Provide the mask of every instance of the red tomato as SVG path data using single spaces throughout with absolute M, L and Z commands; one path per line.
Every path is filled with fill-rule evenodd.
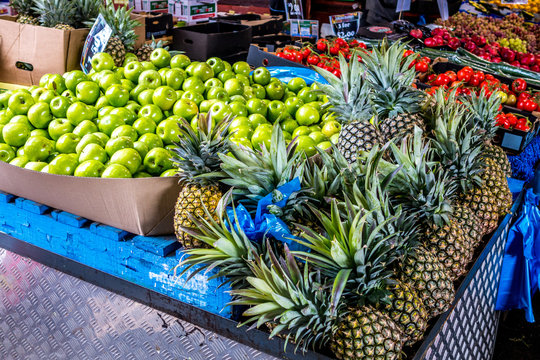
M 453 82 L 457 80 L 457 74 L 453 71 L 446 71 L 445 74 L 450 80 L 450 82 Z
M 316 45 L 317 50 L 321 52 L 325 52 L 327 49 L 327 41 L 324 39 L 322 39 L 318 41 Z
M 457 76 L 458 80 L 466 82 L 470 81 L 472 74 L 469 72 L 465 70 L 465 67 L 457 72 Z
M 301 50 L 303 58 L 303 59 L 307 59 L 308 57 L 311 53 L 311 49 L 308 47 L 306 47 Z
M 427 63 L 423 61 L 420 61 L 415 64 L 415 70 L 419 72 L 423 73 L 427 72 L 429 67 Z
M 403 57 L 407 57 L 415 53 L 413 52 L 415 51 L 409 50 L 405 50 L 403 54 Z
M 538 106 L 535 102 L 531 100 L 527 100 L 524 105 L 525 105 L 525 110 L 531 112 L 536 110 Z
M 526 90 L 527 86 L 527 84 L 525 80 L 521 78 L 517 78 L 519 79 L 514 80 L 511 85 L 512 91 L 517 92 L 521 92 Z
M 331 46 L 329 50 L 330 54 L 335 56 L 338 55 L 339 51 L 339 47 L 337 46 Z
M 320 60 L 319 56 L 318 56 L 315 54 L 310 54 L 307 58 L 307 63 L 311 65 L 317 65 Z

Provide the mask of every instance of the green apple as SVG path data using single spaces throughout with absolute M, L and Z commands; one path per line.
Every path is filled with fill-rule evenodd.
M 101 176 L 103 178 L 130 178 L 133 176 L 132 175 L 128 169 L 124 166 L 119 164 L 111 164 L 106 167 Z
M 171 119 L 165 119 L 158 124 L 156 131 L 156 133 L 165 145 L 170 145 L 179 140 L 181 134 L 179 126 L 178 121 Z
M 138 84 L 141 85 L 148 87 L 146 88 L 155 89 L 162 85 L 161 84 L 161 77 L 158 71 L 154 70 L 144 70 L 139 76 L 138 80 Z
M 223 88 L 224 85 L 223 84 L 219 79 L 215 78 L 212 78 L 204 82 L 205 90 L 207 91 L 212 88 L 214 87 L 218 87 Z
M 212 100 L 203 100 L 198 107 L 199 107 L 199 112 L 207 113 L 210 109 L 213 104 L 219 100 L 214 99 Z
M 251 114 L 260 114 L 265 117 L 267 116 L 267 107 L 262 100 L 261 100 L 257 98 L 252 98 L 254 99 L 249 99 L 246 104 L 247 109 L 250 115 Z
M 20 147 L 16 150 L 16 156 L 24 156 L 24 146 L 22 146 Z
M 275 100 L 270 102 L 268 106 L 267 113 L 268 120 L 273 123 L 279 120 L 283 119 L 283 118 L 287 112 L 286 107 L 284 103 L 278 100 Z
M 258 127 L 259 125 L 264 124 L 269 124 L 269 123 L 266 118 L 263 115 L 259 114 L 251 114 L 248 118 L 251 128 L 254 129 Z
M 140 62 L 136 61 L 133 61 L 129 63 L 124 67 L 124 74 L 125 78 L 135 83 L 139 81 L 138 80 L 140 75 L 144 70 Z
M 10 145 L 4 143 L 0 143 L 0 161 L 9 163 L 11 161 L 16 157 L 16 153 Z
M 148 146 L 143 142 L 141 141 L 135 141 L 133 145 L 135 150 L 138 152 L 142 160 L 145 157 L 149 150 Z
M 100 96 L 100 89 L 99 85 L 94 82 L 90 81 L 83 81 L 77 84 L 75 93 L 78 100 L 88 105 L 94 104 Z
M 148 174 L 149 173 L 142 171 L 140 171 L 133 175 L 133 178 L 147 178 L 152 177 L 152 175 Z
M 254 70 L 252 75 L 254 83 L 261 84 L 259 85 L 265 86 L 269 84 L 271 79 L 271 75 L 267 68 L 261 67 L 259 67 Z
M 290 79 L 287 85 L 288 90 L 294 92 L 294 93 L 298 93 L 302 88 L 307 87 L 305 80 L 299 77 L 295 77 L 295 78 Z
M 112 70 L 114 67 L 114 60 L 111 55 L 107 53 L 102 52 L 94 55 L 91 60 L 91 64 L 93 69 L 98 72 L 104 70 Z
M 203 81 L 198 77 L 194 76 L 185 79 L 182 85 L 182 90 L 185 91 L 192 91 L 197 92 L 201 94 L 204 94 L 205 90 L 205 86 Z
M 259 124 L 254 131 L 251 140 L 254 149 L 261 149 L 264 145 L 269 151 L 271 143 L 272 126 L 268 124 Z
M 142 163 L 141 157 L 138 151 L 133 148 L 125 148 L 117 151 L 111 156 L 110 160 L 110 164 L 119 164 L 125 166 L 130 172 L 132 174 L 136 173 Z
M 128 103 L 124 108 L 129 110 L 135 114 L 136 117 L 136 115 L 142 106 L 138 103 L 134 101 L 130 100 Z M 135 118 L 134 121 L 136 118 L 135 116 Z
M 248 76 L 240 75 L 242 74 L 238 74 L 234 77 L 241 82 L 244 87 L 244 92 L 246 87 L 250 87 L 251 85 L 250 80 Z
M 24 168 L 25 166 L 29 161 L 28 157 L 24 155 L 22 156 L 18 156 L 9 162 L 9 164 L 19 167 Z
M 225 81 L 224 85 L 223 85 L 225 90 L 229 96 L 240 95 L 244 94 L 244 85 L 241 81 L 236 78 L 232 78 Z
M 328 138 L 335 134 L 339 134 L 341 127 L 341 126 L 338 121 L 332 120 L 331 121 L 327 121 L 323 126 L 321 132 Z
M 133 148 L 133 142 L 132 138 L 120 136 L 122 137 L 108 139 L 105 149 L 105 150 L 109 156 L 110 157 L 116 152 L 121 149 L 128 148 Z
M 89 80 L 88 76 L 83 72 L 80 70 L 74 70 L 68 72 L 63 75 L 65 82 L 66 88 L 71 91 L 74 92 L 76 91 L 76 87 L 80 82 Z
M 220 101 L 216 101 L 211 107 L 209 113 L 211 113 L 212 118 L 217 122 L 220 122 L 229 117 L 233 115 L 232 111 L 229 105 L 224 102 Z
M 15 115 L 17 116 L 13 116 L 10 120 L 9 123 L 20 123 L 26 125 L 31 130 L 35 129 L 34 128 L 33 126 L 26 115 Z
M 39 81 L 39 87 L 45 87 L 46 84 L 48 80 L 49 76 L 53 75 L 49 73 L 43 74 Z
M 52 114 L 51 114 L 49 105 L 44 102 L 38 102 L 33 105 L 30 108 L 27 115 L 28 119 L 32 125 L 36 128 L 42 129 L 47 128 L 48 125 L 53 118 Z
M 332 147 L 332 143 L 329 141 L 323 141 L 318 143 L 317 143 L 316 147 L 322 150 L 326 150 L 331 148 Z
M 88 120 L 84 120 L 71 131 L 72 132 L 78 136 L 82 138 L 85 135 L 97 132 L 99 130 L 98 129 L 97 125 L 93 122 Z M 50 126 L 49 128 L 49 133 L 50 131 Z
M 144 85 L 138 84 L 130 91 L 130 99 L 135 100 L 133 101 L 138 101 L 138 98 L 141 93 L 145 90 L 149 89 L 148 87 Z
M 67 110 L 69 107 L 71 103 L 68 98 L 67 98 L 63 96 L 55 96 L 57 97 L 53 98 L 49 104 L 50 110 L 52 114 L 55 118 L 66 118 Z
M 77 99 L 75 95 L 75 93 L 70 90 L 66 90 L 60 95 L 67 98 L 70 102 L 77 101 Z
M 225 66 L 223 60 L 219 58 L 215 57 L 211 57 L 205 62 L 212 68 L 213 72 L 213 76 L 216 76 L 221 72 L 225 70 Z
M 109 114 L 111 111 L 115 109 L 114 107 L 110 106 L 106 106 L 98 110 L 98 119 L 100 119 L 104 116 Z
M 139 136 L 137 132 L 132 126 L 128 125 L 122 125 L 116 128 L 115 128 L 111 134 L 110 138 L 116 138 L 121 136 L 125 136 L 131 138 L 133 142 L 137 140 Z
M 295 151 L 298 152 L 303 152 L 307 155 L 306 156 L 310 157 L 316 154 L 317 152 L 316 147 L 317 143 L 309 136 L 305 135 L 300 135 L 296 140 L 296 144 L 297 146 Z
M 317 123 L 320 119 L 320 115 L 318 111 L 314 108 L 308 104 L 305 104 L 300 107 L 297 111 L 295 115 L 295 118 L 297 122 L 301 125 L 309 126 L 310 125 Z
M 153 175 L 158 175 L 169 169 L 173 168 L 173 164 L 171 160 L 171 156 L 168 150 L 161 148 L 151 148 L 145 157 L 143 163 L 146 171 Z
M 91 160 L 98 161 L 104 164 L 108 159 L 107 153 L 103 147 L 95 143 L 89 143 L 80 151 L 78 159 L 79 163 L 82 163 L 86 161 Z
M 236 75 L 233 71 L 229 70 L 225 70 L 221 72 L 220 72 L 217 77 L 223 83 L 224 83 L 229 79 L 235 78 L 236 76 Z
M 162 174 L 161 172 L 160 177 L 173 177 L 177 175 L 178 171 L 175 169 L 167 169 L 169 170 L 165 170 Z
M 109 115 L 114 115 L 119 117 L 128 125 L 132 125 L 133 123 L 137 118 L 137 114 L 128 108 L 122 107 L 119 108 L 115 108 L 111 110 L 108 114 Z
M 22 123 L 9 123 L 3 126 L 2 133 L 2 137 L 5 143 L 11 146 L 18 147 L 23 146 L 24 144 L 30 136 L 31 129 L 26 125 Z
M 147 145 L 148 149 L 150 150 L 154 148 L 163 148 L 163 142 L 159 136 L 155 134 L 149 133 L 147 133 L 140 136 L 138 141 L 142 142 Z
M 51 121 L 48 126 L 48 133 L 52 140 L 56 141 L 62 135 L 67 133 L 74 132 L 74 126 L 66 119 L 59 118 Z
M 273 81 L 266 86 L 266 90 L 267 98 L 271 100 L 278 100 L 282 99 L 285 92 L 285 88 L 281 82 Z
M 249 120 L 246 116 L 236 116 L 231 122 L 230 127 L 229 125 L 229 130 L 232 129 L 239 127 L 243 127 L 247 126 L 250 127 L 251 125 L 250 121 Z
M 31 131 L 30 136 L 30 137 L 35 136 L 42 136 L 50 140 L 51 140 L 50 136 L 47 130 L 45 129 L 35 129 Z
M 297 97 L 290 97 L 286 99 L 284 103 L 287 111 L 291 116 L 294 116 L 300 107 L 304 105 L 304 101 L 301 99 Z
M 67 111 L 66 116 L 72 125 L 76 126 L 84 120 L 93 120 L 94 118 L 92 109 L 89 106 L 82 102 L 75 102 L 69 106 Z
M 170 87 L 176 91 L 177 90 L 181 89 L 181 87 L 183 83 L 187 76 L 185 72 L 181 69 L 177 68 L 171 68 L 167 73 L 165 77 L 165 81 L 166 85 Z
M 65 133 L 59 137 L 55 144 L 56 150 L 60 153 L 66 154 L 75 153 L 78 145 L 81 140 L 79 136 L 72 133 Z
M 138 61 L 137 55 L 133 53 L 129 52 L 127 52 L 125 56 L 125 58 L 123 63 L 124 69 L 125 67 L 125 66 L 131 62 Z
M 236 61 L 232 66 L 233 71 L 237 74 L 240 74 L 245 76 L 248 77 L 251 71 L 250 65 L 247 62 L 243 61 Z
M 79 164 L 76 168 L 74 172 L 74 176 L 81 177 L 101 177 L 105 169 L 105 165 L 97 160 L 88 160 Z
M 192 101 L 195 102 L 198 107 L 205 99 L 204 96 L 200 93 L 194 91 L 188 90 L 183 93 L 181 97 L 183 99 L 187 99 Z
M 104 133 L 100 132 L 94 132 L 96 133 L 92 133 L 96 136 L 100 139 L 101 139 L 102 144 L 106 144 L 110 138 L 109 136 Z
M 156 66 L 152 63 L 149 61 L 142 61 L 141 64 L 143 68 L 143 72 L 145 70 L 157 70 Z
M 60 154 L 53 159 L 48 165 L 49 169 L 49 173 L 53 174 L 62 175 L 73 175 L 75 170 L 78 165 L 77 157 L 73 154 Z
M 133 129 L 137 132 L 138 136 L 140 136 L 147 133 L 155 133 L 156 129 L 156 124 L 152 119 L 144 117 L 139 117 L 133 124 Z
M 160 68 L 158 71 L 159 75 L 160 73 L 161 83 L 162 85 L 166 85 L 166 76 L 167 74 L 170 70 L 170 68 Z
M 252 83 L 251 88 L 255 96 L 256 97 L 260 99 L 265 99 L 266 97 L 266 88 L 259 84 L 253 84 Z
M 35 104 L 33 97 L 29 93 L 18 91 L 13 93 L 10 97 L 8 101 L 8 107 L 11 112 L 15 115 L 26 115 L 31 106 Z
M 129 99 L 129 91 L 121 85 L 115 84 L 110 87 L 106 90 L 105 95 L 107 99 L 109 104 L 114 107 L 122 107 L 126 105 Z
M 95 134 L 85 134 L 80 140 L 76 147 L 76 154 L 80 154 L 83 149 L 89 144 L 93 143 L 94 144 L 100 145 L 102 147 L 106 146 L 105 145 L 105 144 L 101 138 Z
M 174 56 L 173 56 L 170 61 L 170 67 L 173 68 L 186 69 L 191 63 L 191 59 L 190 61 L 189 57 L 184 54 L 178 54 Z
M 336 133 L 330 136 L 330 140 L 332 143 L 333 144 L 337 144 L 339 140 L 339 133 Z
M 24 168 L 30 170 L 37 171 L 41 171 L 44 167 L 48 165 L 46 162 L 29 162 L 25 164 Z
M 322 132 L 318 131 L 312 131 L 308 136 L 312 138 L 316 144 L 318 144 L 324 141 L 328 141 L 328 139 Z
M 157 124 L 164 118 L 164 115 L 161 109 L 156 105 L 152 104 L 149 104 L 144 106 L 140 109 L 138 113 L 138 117 L 146 117 L 152 120 Z
M 48 104 L 52 101 L 51 100 L 57 96 L 57 94 L 55 91 L 51 90 L 45 90 L 39 97 L 36 101 L 36 102 L 41 101 L 39 102 L 44 102 Z
M 209 89 L 207 93 L 207 99 L 212 100 L 219 100 L 224 102 L 228 102 L 229 101 L 229 97 L 227 93 L 224 88 L 216 87 Z
M 191 120 L 199 111 L 199 110 L 196 103 L 188 99 L 186 99 L 182 98 L 176 102 L 173 108 L 173 112 L 175 116 L 176 115 L 186 119 L 187 121 L 191 121 Z
M 200 62 L 197 61 L 192 61 L 194 62 L 189 63 L 184 70 L 186 71 L 186 73 L 189 77 L 193 76 L 193 71 L 195 67 L 196 64 Z
M 214 77 L 214 72 L 211 66 L 204 62 L 200 62 L 200 63 L 195 64 L 192 71 L 193 72 L 193 76 L 197 77 L 202 80 L 203 83 L 207 80 L 213 77 Z
M 152 99 L 153 100 L 153 104 L 158 106 L 162 110 L 168 110 L 172 109 L 172 108 L 175 103 L 177 99 L 177 95 L 174 89 L 168 86 L 162 86 L 155 89 Z
M 98 120 L 98 129 L 102 132 L 109 136 L 111 136 L 113 130 L 122 125 L 125 125 L 125 121 L 119 116 L 117 115 L 109 114 L 102 117 L 102 118 Z
M 51 90 L 56 93 L 60 95 L 63 91 L 67 90 L 64 79 L 61 75 L 57 74 L 53 74 L 48 77 L 47 82 L 44 87 L 49 90 Z
M 246 126 L 242 126 L 234 128 L 233 129 L 229 128 L 229 133 L 231 133 L 234 137 L 251 139 L 252 135 L 253 135 L 253 131 L 250 125 Z
M 247 106 L 243 103 L 238 101 L 234 101 L 229 103 L 229 105 L 234 116 L 242 116 L 247 117 L 249 113 L 248 112 Z
M 295 138 L 301 136 L 308 136 L 311 132 L 311 130 L 306 126 L 298 126 L 292 133 L 292 137 Z
M 317 101 L 317 93 L 310 88 L 308 87 L 304 87 L 297 93 L 297 97 L 298 97 L 303 100 L 305 104 L 312 102 Z
M 40 96 L 47 91 L 51 91 L 41 87 L 37 87 L 31 91 L 31 94 L 35 102 L 39 101 Z M 8 100 L 9 102 L 9 97 Z
M 164 68 L 170 65 L 171 57 L 171 56 L 168 51 L 162 48 L 155 48 L 150 55 L 150 61 L 158 68 Z
M 236 137 L 231 137 L 230 139 L 232 143 L 233 143 L 239 146 L 239 147 L 243 147 L 251 149 L 253 149 L 253 146 L 250 140 L 251 139 Z
M 30 136 L 24 146 L 24 153 L 27 158 L 31 161 L 43 161 L 47 159 L 54 150 L 54 145 L 52 141 L 42 136 Z
M 144 89 L 138 96 L 138 103 L 142 106 L 153 104 L 153 97 L 154 89 Z

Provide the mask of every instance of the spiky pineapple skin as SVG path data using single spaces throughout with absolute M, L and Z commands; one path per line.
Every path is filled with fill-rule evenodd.
M 112 57 L 115 63 L 115 66 L 120 67 L 122 66 L 125 58 L 126 52 L 125 47 L 120 38 L 116 36 L 112 36 L 109 40 L 105 49 L 104 52 L 109 53 Z
M 453 217 L 462 228 L 464 230 L 465 238 L 466 243 L 470 245 L 473 249 L 477 247 L 480 243 L 482 239 L 482 231 L 481 233 L 482 226 L 480 220 L 470 207 L 465 204 L 461 202 L 456 202 L 454 205 Z
M 504 151 L 500 146 L 490 144 L 485 146 L 483 154 L 483 158 L 490 158 L 494 160 L 498 165 L 501 170 L 503 176 L 510 177 L 512 174 L 512 169 L 508 157 Z
M 388 142 L 392 140 L 398 142 L 407 136 L 413 134 L 414 128 L 416 126 L 424 131 L 425 127 L 424 122 L 422 118 L 419 114 L 399 114 L 395 116 L 385 119 L 381 122 L 380 127 L 381 134 L 385 142 Z
M 434 317 L 448 310 L 455 295 L 455 290 L 453 284 L 447 271 L 434 254 L 423 246 L 419 246 L 402 262 L 399 275 L 401 280 L 415 289 L 426 307 L 429 316 Z
M 428 311 L 417 293 L 409 284 L 399 281 L 390 287 L 390 294 L 388 299 L 390 303 L 386 305 L 385 309 L 388 313 L 391 319 L 398 324 L 405 335 L 406 339 L 405 345 L 412 345 L 422 338 L 427 327 L 428 315 Z
M 343 125 L 339 136 L 337 145 L 338 149 L 349 163 L 355 162 L 359 151 L 369 151 L 377 144 L 382 142 L 381 136 L 378 129 L 373 125 L 365 121 L 355 121 Z
M 18 15 L 16 22 L 23 24 L 38 25 L 39 25 L 39 21 L 38 18 L 32 16 L 26 15 Z
M 331 350 L 339 360 L 352 360 L 377 359 L 392 360 L 401 358 L 401 351 L 404 341 L 402 332 L 398 325 L 386 314 L 371 307 L 366 306 L 356 309 L 351 309 L 342 321 L 334 337 L 334 341 L 331 344 Z
M 455 280 L 466 273 L 466 268 L 472 257 L 472 246 L 466 243 L 463 228 L 453 219 L 450 223 L 440 226 L 432 225 L 426 234 L 426 239 L 424 243 L 427 248 L 435 253 L 440 261 L 446 267 L 451 278 L 451 280 Z
M 148 44 L 145 44 L 136 50 L 135 54 L 137 57 L 139 61 L 149 61 L 151 53 L 152 53 L 153 49 L 153 47 L 152 46 Z
M 72 30 L 75 28 L 71 26 L 66 24 L 58 24 L 53 27 L 56 29 L 63 30 L 67 31 Z
M 497 202 L 492 191 L 485 185 L 474 187 L 472 190 L 461 196 L 459 201 L 461 201 L 468 205 L 478 218 L 479 218 L 483 235 L 488 234 L 496 228 L 498 223 L 498 215 L 499 207 L 497 206 Z
M 509 188 L 506 175 L 494 158 L 486 158 L 484 161 L 486 165 L 485 171 L 482 175 L 482 179 L 484 182 L 484 186 L 488 187 L 496 197 L 496 203 L 498 207 L 498 215 L 503 216 L 509 213 L 512 203 L 512 195 Z
M 175 207 L 174 225 L 177 238 L 184 248 L 194 248 L 207 247 L 205 244 L 182 231 L 179 227 L 193 227 L 194 224 L 189 215 L 207 218 L 205 214 L 204 205 L 212 215 L 214 213 L 214 220 L 218 219 L 215 210 L 222 196 L 222 194 L 218 186 L 214 185 L 206 186 L 200 186 L 196 184 L 183 186 L 178 198 Z

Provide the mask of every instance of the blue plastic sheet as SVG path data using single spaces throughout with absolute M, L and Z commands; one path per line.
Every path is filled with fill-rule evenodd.
M 540 273 L 540 220 L 539 197 L 533 193 L 529 188 L 525 195 L 524 203 L 519 218 L 510 229 L 504 255 L 496 305 L 496 310 L 524 309 L 527 322 L 535 322 L 532 306 L 532 296 L 538 290 Z
M 299 77 L 305 80 L 308 85 L 310 85 L 314 82 L 318 82 L 324 84 L 329 83 L 319 74 L 316 71 L 309 68 L 293 67 L 267 67 L 267 68 L 272 76 L 276 78 L 287 84 L 292 78 Z
M 236 230 L 238 225 L 250 240 L 258 242 L 262 241 L 265 236 L 269 235 L 277 240 L 287 244 L 291 250 L 299 250 L 306 251 L 306 248 L 302 246 L 293 240 L 294 236 L 291 233 L 287 225 L 277 216 L 269 212 L 269 206 L 272 205 L 282 208 L 286 205 L 287 201 L 292 194 L 301 190 L 300 178 L 296 178 L 291 181 L 277 188 L 277 192 L 273 192 L 267 195 L 258 202 L 256 214 L 254 220 L 243 205 L 238 205 L 234 210 L 231 206 L 227 208 L 227 215 L 232 224 L 234 224 Z M 235 210 L 238 224 L 234 223 Z
M 531 142 L 519 155 L 513 156 L 508 156 L 509 160 L 511 164 L 512 168 L 513 177 L 518 178 L 524 180 L 527 182 L 533 181 L 535 165 L 540 159 L 540 136 L 536 136 Z

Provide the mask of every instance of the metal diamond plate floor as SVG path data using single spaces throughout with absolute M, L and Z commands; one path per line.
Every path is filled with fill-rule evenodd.
M 0 248 L 0 360 L 22 359 L 27 360 L 82 360 L 86 359 L 97 360 L 121 359 L 130 360 L 148 359 L 211 360 L 239 360 L 244 359 L 271 360 L 275 358 L 166 314 L 45 266 L 9 251 Z

